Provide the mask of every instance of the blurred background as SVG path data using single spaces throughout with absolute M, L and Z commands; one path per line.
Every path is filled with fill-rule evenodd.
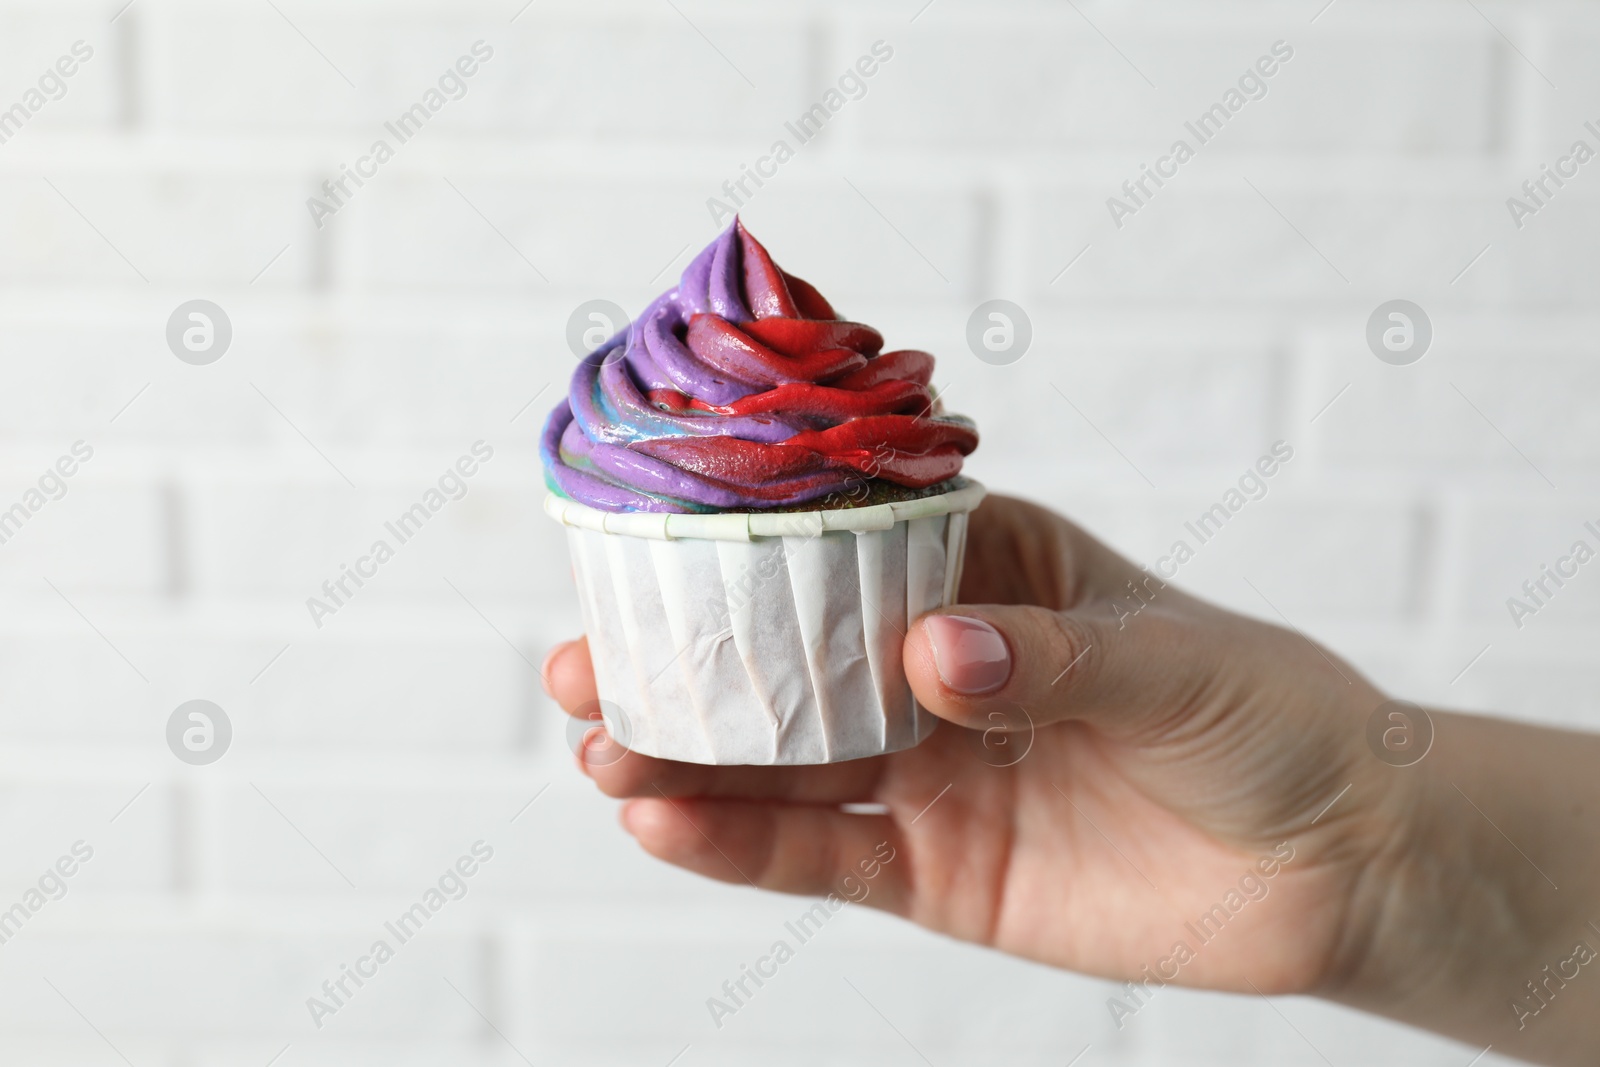
M 0 21 L 0 247 L 0 910 L 22 901 L 0 947 L 0 1059 L 15 1064 L 257 1065 L 450 1064 L 1466 1064 L 1480 1052 L 1319 1003 L 1164 991 L 1119 1029 L 1106 1006 L 1115 986 L 1006 959 L 849 907 L 720 1028 L 705 1006 L 810 903 L 698 880 L 646 858 L 572 764 L 563 719 L 539 688 L 543 652 L 580 628 L 561 530 L 543 516 L 535 436 L 574 366 L 569 334 L 596 299 L 636 312 L 720 229 L 710 197 L 736 207 L 779 262 L 899 346 L 934 351 L 946 405 L 976 418 L 984 441 L 967 470 L 992 488 L 1047 501 L 1140 562 L 1152 564 L 1280 440 L 1294 457 L 1182 567 L 1179 585 L 1330 643 L 1397 697 L 1570 725 L 1600 724 L 1600 573 L 1581 572 L 1520 618 L 1506 603 L 1596 522 L 1599 163 L 1570 160 L 1575 140 L 1600 149 L 1600 17 L 1588 3 L 880 0 L 741 4 L 693 0 L 214 0 L 2 0 Z M 426 926 L 320 1018 L 307 1007 L 477 843 L 493 852 Z M 337 606 L 323 592 L 478 442 L 493 450 L 464 488 Z M 967 343 L 975 310 L 998 298 L 1032 338 L 999 354 Z M 1223 106 L 1204 142 L 1184 125 Z M 820 130 L 803 143 L 788 126 L 809 112 Z M 1161 164 L 1181 137 L 1194 158 Z

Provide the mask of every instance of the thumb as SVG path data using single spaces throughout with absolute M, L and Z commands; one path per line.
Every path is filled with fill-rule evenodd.
M 1013 730 L 1074 718 L 1087 720 L 1113 733 L 1126 732 L 1182 690 L 1185 678 L 1194 679 L 1192 645 L 1175 632 L 1179 622 L 1148 612 L 1138 625 L 1118 629 L 1102 613 L 1085 610 L 1060 612 L 1034 606 L 961 605 L 920 618 L 906 636 L 903 663 L 915 697 L 929 712 L 966 728 L 992 728 L 997 721 Z

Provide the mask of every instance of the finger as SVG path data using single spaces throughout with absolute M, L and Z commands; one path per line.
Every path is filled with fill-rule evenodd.
M 569 715 L 580 718 L 587 717 L 587 704 L 592 706 L 598 695 L 586 637 L 557 645 L 548 653 L 541 668 L 541 676 L 545 689 Z
M 1154 610 L 1143 613 L 1136 624 L 1119 629 L 1113 617 L 1099 609 L 1061 612 L 1030 606 L 960 605 L 921 618 L 906 637 L 905 668 L 916 698 L 933 714 L 972 729 L 1002 723 L 1012 730 L 1069 719 L 1083 719 L 1122 734 L 1139 728 L 1158 710 L 1170 713 L 1185 706 L 1203 680 L 1214 675 L 1211 642 L 1194 626 Z
M 1147 577 L 1140 569 L 1064 518 L 1031 502 L 992 494 L 970 516 L 967 535 L 966 561 L 959 593 L 961 602 L 1003 604 L 1039 604 L 1063 610 L 1091 601 L 1127 595 L 1129 583 L 1144 583 Z
M 605 738 L 593 738 L 596 744 L 583 746 L 578 755 L 585 771 L 607 795 L 615 797 L 708 797 L 781 800 L 811 804 L 836 804 L 872 800 L 886 768 L 885 757 L 811 766 L 713 766 L 665 760 L 622 749 Z
M 659 798 L 634 800 L 622 809 L 622 824 L 652 856 L 712 879 L 782 892 L 811 895 L 829 894 L 903 915 L 909 911 L 911 878 L 906 848 L 892 817 L 853 815 L 822 807 L 730 801 L 672 800 Z

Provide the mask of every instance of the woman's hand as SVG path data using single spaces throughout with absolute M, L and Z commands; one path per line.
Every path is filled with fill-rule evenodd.
M 1465 876 L 1495 881 L 1469 864 L 1489 840 L 1475 827 L 1418 840 L 1450 798 L 1426 766 L 1398 769 L 1376 758 L 1366 742 L 1367 721 L 1386 698 L 1357 672 L 1301 635 L 1210 607 L 1131 565 L 1061 518 L 1023 501 L 992 496 L 972 517 L 960 604 L 918 620 L 906 638 L 904 664 L 917 700 L 947 723 L 917 748 L 865 760 L 817 767 L 710 767 L 664 761 L 633 753 L 612 762 L 578 757 L 603 792 L 627 799 L 622 823 L 652 855 L 710 877 L 804 895 L 833 891 L 885 840 L 895 849 L 865 901 L 938 931 L 1050 964 L 1136 984 L 1119 999 L 1131 1015 L 1165 982 L 1241 992 L 1320 994 L 1462 1036 L 1484 1034 L 1487 1006 L 1514 1022 L 1492 984 L 1436 990 L 1425 969 L 1434 962 L 1466 963 L 1459 934 L 1417 890 Z M 570 714 L 597 698 L 586 645 L 581 639 L 552 650 L 545 667 L 546 686 Z M 846 813 L 841 803 L 886 805 L 886 815 Z

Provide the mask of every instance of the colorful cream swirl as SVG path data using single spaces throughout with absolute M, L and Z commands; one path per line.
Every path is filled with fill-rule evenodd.
M 870 483 L 903 497 L 954 478 L 978 439 L 969 419 L 940 414 L 928 391 L 934 364 L 931 354 L 912 350 L 881 352 L 883 337 L 869 326 L 842 320 L 813 286 L 779 269 L 737 220 L 687 266 L 677 287 L 656 299 L 631 325 L 583 359 L 573 375 L 568 396 L 548 417 L 540 446 L 547 482 L 556 493 L 606 511 L 703 512 L 803 505 L 847 506 L 848 500 L 823 500 Z

